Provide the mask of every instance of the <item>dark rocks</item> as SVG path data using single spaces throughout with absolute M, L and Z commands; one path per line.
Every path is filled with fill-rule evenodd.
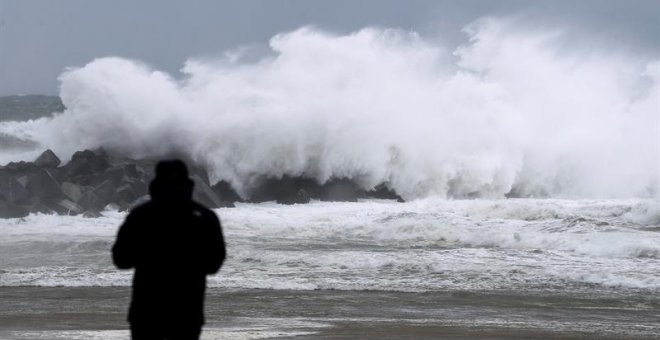
M 106 180 L 89 191 L 90 192 L 96 195 L 100 198 L 103 203 L 100 208 L 104 207 L 108 204 L 116 202 L 118 197 L 116 187 L 114 183 L 110 180 Z
M 136 160 L 125 158 L 120 159 L 110 157 L 104 150 L 85 150 L 74 153 L 70 162 L 62 166 L 59 158 L 50 150 L 46 150 L 33 162 L 12 162 L 0 168 L 0 218 L 10 218 L 23 217 L 30 213 L 43 213 L 67 215 L 100 216 L 101 212 L 108 209 L 127 210 L 149 200 L 148 189 L 157 159 L 146 159 Z M 355 202 L 363 198 L 374 198 L 403 200 L 384 183 L 371 190 L 365 191 L 348 178 L 334 178 L 322 185 L 313 179 L 302 177 L 283 176 L 279 178 L 264 178 L 259 185 L 250 192 L 245 201 L 252 202 L 275 201 L 281 204 L 303 204 L 314 200 Z M 211 208 L 233 207 L 235 202 L 244 201 L 227 181 L 221 181 L 211 185 L 206 172 L 203 167 L 188 161 L 190 177 L 195 183 L 193 199 Z
M 324 189 L 320 200 L 327 201 L 334 201 L 353 202 L 357 202 L 359 195 L 359 190 L 353 182 L 347 179 L 339 179 L 330 181 L 324 185 Z
M 128 207 L 138 198 L 138 194 L 133 188 L 130 184 L 127 183 L 120 186 L 116 189 L 116 193 L 117 197 L 120 207 Z
M 81 205 L 87 209 L 96 210 L 103 210 L 108 204 L 113 203 L 117 201 L 118 195 L 117 191 L 115 187 L 110 180 L 107 180 L 94 187 L 87 190 L 80 199 L 79 202 Z
M 0 170 L 0 199 L 4 199 L 5 201 L 10 203 L 14 203 L 26 200 L 31 196 L 30 192 L 10 173 L 6 171 Z
M 92 190 L 87 190 L 80 199 L 79 202 L 82 206 L 89 210 L 101 211 L 105 204 L 104 205 L 105 200 L 101 197 L 100 197 Z
M 18 205 L 8 201 L 0 197 L 0 218 L 20 218 L 24 217 L 28 215 L 30 211 L 29 209 L 23 206 Z
M 21 162 L 11 162 L 2 168 L 3 169 L 15 174 L 22 174 L 29 173 L 37 171 L 40 168 L 33 163 L 29 162 L 19 161 Z
M 44 199 L 61 198 L 65 197 L 64 193 L 61 188 L 59 183 L 48 169 L 42 169 L 28 177 L 26 188 L 32 195 Z
M 63 199 L 59 200 L 53 201 L 47 203 L 47 206 L 54 212 L 61 215 L 77 215 L 83 212 L 83 208 L 79 205 L 72 201 L 68 199 Z
M 223 206 L 228 207 L 232 207 L 234 206 L 233 202 L 242 202 L 242 199 L 237 193 L 231 186 L 228 182 L 224 181 L 219 181 L 211 187 L 212 189 L 221 200 L 223 202 Z
M 48 149 L 42 153 L 34 162 L 34 163 L 37 167 L 54 168 L 58 167 L 60 165 L 61 161 L 54 153 L 52 150 Z
M 210 208 L 218 208 L 224 206 L 222 201 L 209 185 L 207 178 L 203 178 L 196 174 L 192 174 L 191 178 L 194 182 L 194 188 L 193 199 L 197 201 Z
M 402 198 L 384 184 L 378 185 L 374 189 L 369 191 L 361 190 L 354 182 L 347 178 L 333 179 L 323 184 L 320 184 L 314 180 L 309 178 L 284 176 L 280 178 L 270 178 L 263 180 L 261 184 L 249 195 L 249 202 L 256 202 L 275 201 L 281 204 L 296 204 L 307 203 L 314 199 L 325 201 L 356 202 L 362 198 L 370 198 L 391 199 L 403 202 Z M 229 192 L 227 195 L 231 195 L 230 186 L 224 182 L 222 190 Z M 220 187 L 220 182 L 213 187 Z
M 88 150 L 80 151 L 73 154 L 71 161 L 66 165 L 64 167 L 65 174 L 67 178 L 74 178 L 79 176 L 92 175 L 96 175 L 104 172 L 110 165 L 109 159 L 105 151 L 101 150 L 94 151 Z
M 64 215 L 75 215 L 83 213 L 89 216 L 94 216 L 107 207 L 111 207 L 123 210 L 130 208 L 141 197 L 147 194 L 148 180 L 136 161 L 121 161 L 114 164 L 103 150 L 86 150 L 75 153 L 68 164 L 58 167 L 61 160 L 50 150 L 46 150 L 33 162 L 14 162 L 0 168 L 0 217 L 20 217 L 30 213 L 54 213 Z
M 284 176 L 280 178 L 267 178 L 252 192 L 249 198 L 250 202 L 256 202 L 275 201 L 281 204 L 307 203 L 313 197 L 318 198 L 321 189 L 320 185 L 312 179 L 297 177 Z
M 63 182 L 61 185 L 62 192 L 71 200 L 74 202 L 79 202 L 82 197 L 85 190 L 85 187 L 82 186 L 74 183 L 67 182 Z
M 289 196 L 278 198 L 277 203 L 290 205 L 295 204 L 303 204 L 308 203 L 311 201 L 311 197 L 309 193 L 304 189 L 299 189 L 299 190 L 295 192 L 295 194 Z
M 89 211 L 85 211 L 82 216 L 86 218 L 96 218 L 101 217 L 103 216 L 101 212 L 97 210 L 87 210 Z
M 143 178 L 137 177 L 139 178 L 131 178 L 127 180 L 122 182 L 123 185 L 128 185 L 131 189 L 132 193 L 136 194 L 136 198 L 140 196 L 145 195 L 148 193 L 148 180 L 147 178 Z
M 135 160 L 126 158 L 113 159 L 104 150 L 85 150 L 74 153 L 70 162 L 61 167 L 58 157 L 50 150 L 46 150 L 33 162 L 14 162 L 0 168 L 0 217 L 22 217 L 29 213 L 42 213 L 68 215 L 98 216 L 105 209 L 127 210 L 148 200 L 148 184 L 153 176 L 153 170 L 157 161 L 153 159 Z M 209 185 L 208 174 L 200 166 L 190 165 L 191 178 L 195 181 L 194 199 L 212 208 L 231 207 L 239 197 L 229 186 L 224 187 L 220 184 L 213 187 Z
M 129 181 L 130 179 L 140 177 L 137 169 L 137 165 L 133 163 L 125 163 L 119 165 L 113 166 L 107 169 L 100 177 L 105 180 L 109 180 L 116 185 L 123 182 Z
M 367 191 L 363 194 L 367 197 L 382 199 L 388 199 L 395 200 L 398 202 L 404 202 L 403 198 L 394 191 L 384 184 L 378 184 L 373 190 Z

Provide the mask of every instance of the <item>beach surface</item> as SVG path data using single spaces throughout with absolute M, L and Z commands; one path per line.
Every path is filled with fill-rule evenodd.
M 410 293 L 378 291 L 348 291 L 326 290 L 301 291 L 283 290 L 232 290 L 213 288 L 208 291 L 206 303 L 207 322 L 201 339 L 472 339 L 652 339 L 660 337 L 660 298 L 653 296 L 642 297 L 619 292 L 610 294 L 572 294 L 488 291 L 461 291 Z M 128 339 L 127 325 L 125 318 L 130 296 L 130 287 L 0 287 L 0 339 Z

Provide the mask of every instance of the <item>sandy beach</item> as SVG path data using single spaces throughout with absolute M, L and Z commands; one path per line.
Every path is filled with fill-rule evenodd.
M 652 339 L 660 336 L 660 298 L 653 296 L 643 298 L 620 294 L 613 296 L 579 294 L 567 295 L 500 292 L 445 292 L 417 293 L 319 290 L 315 291 L 239 290 L 211 289 L 208 293 L 206 308 L 207 320 L 202 339 L 211 339 L 485 339 Z M 0 292 L 0 339 L 120 339 L 128 337 L 125 315 L 130 292 L 128 287 L 57 287 L 51 288 L 29 287 L 1 287 Z

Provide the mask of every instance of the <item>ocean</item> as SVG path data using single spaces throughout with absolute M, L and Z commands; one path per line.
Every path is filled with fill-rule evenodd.
M 207 314 L 211 314 L 209 337 L 267 338 L 317 333 L 333 324 L 351 321 L 357 326 L 367 323 L 408 322 L 430 325 L 536 330 L 591 336 L 634 338 L 652 338 L 660 335 L 660 275 L 660 204 L 650 199 L 567 200 L 553 199 L 526 199 L 464 200 L 424 199 L 403 203 L 386 200 L 369 200 L 356 203 L 322 202 L 289 206 L 272 203 L 246 204 L 215 210 L 221 218 L 229 256 L 219 275 L 210 276 Z M 0 283 L 8 305 L 19 304 L 13 309 L 0 311 L 0 333 L 15 339 L 30 339 L 40 333 L 52 338 L 76 338 L 76 328 L 56 331 L 33 325 L 27 332 L 2 323 L 11 315 L 31 308 L 32 295 L 44 294 L 57 302 L 53 308 L 33 300 L 38 308 L 58 310 L 71 301 L 55 299 L 63 290 L 86 302 L 77 302 L 90 313 L 108 307 L 120 318 L 126 307 L 132 272 L 116 270 L 111 263 L 110 248 L 125 213 L 107 210 L 100 219 L 75 216 L 31 215 L 25 218 L 0 220 Z M 83 322 L 81 339 L 96 333 L 101 339 L 117 337 L 121 330 L 86 330 Z M 94 296 L 104 292 L 124 292 L 100 305 Z M 231 321 L 247 327 L 241 331 Z

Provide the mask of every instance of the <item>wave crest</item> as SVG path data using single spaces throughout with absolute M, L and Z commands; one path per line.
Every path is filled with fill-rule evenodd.
M 231 51 L 218 60 L 189 60 L 183 68 L 181 80 L 136 61 L 113 57 L 97 59 L 80 68 L 68 69 L 61 77 L 61 97 L 67 109 L 52 119 L 24 123 L 34 138 L 64 157 L 84 148 L 101 147 L 133 157 L 158 156 L 181 151 L 209 169 L 212 180 L 228 180 L 240 194 L 250 193 L 264 178 L 307 177 L 322 183 L 334 178 L 350 178 L 365 190 L 384 183 L 406 199 L 430 196 L 469 197 L 535 196 L 616 197 L 653 195 L 658 182 L 658 102 L 660 98 L 660 62 L 596 51 L 568 51 L 561 49 L 560 32 L 525 32 L 502 20 L 489 19 L 470 26 L 468 42 L 456 50 L 406 31 L 368 28 L 346 35 L 333 35 L 309 27 L 277 35 L 270 40 L 272 54 L 254 62 L 243 61 L 240 51 Z

